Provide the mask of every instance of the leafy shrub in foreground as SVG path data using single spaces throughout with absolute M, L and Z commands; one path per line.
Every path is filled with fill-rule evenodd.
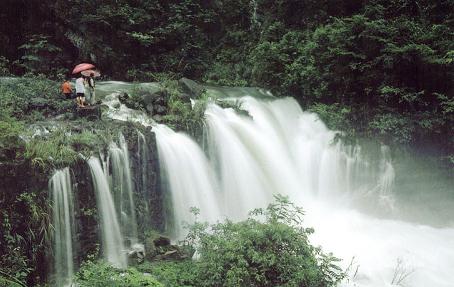
M 112 287 L 143 287 L 147 286 L 152 287 L 162 287 L 163 285 L 150 275 L 143 274 L 133 268 L 130 268 L 126 270 L 120 270 L 113 267 L 104 261 L 97 262 L 87 261 L 81 268 L 76 277 L 77 286 L 82 287 L 103 287 L 107 286 Z
M 187 240 L 196 244 L 200 257 L 197 263 L 197 286 L 258 286 L 262 287 L 289 286 L 335 286 L 347 275 L 335 263 L 340 260 L 329 254 L 324 254 L 320 249 L 309 244 L 308 237 L 314 230 L 302 227 L 303 210 L 290 202 L 286 197 L 276 195 L 276 203 L 271 204 L 265 209 L 257 209 L 251 212 L 247 220 L 237 223 L 229 221 L 212 225 L 210 231 L 206 231 L 206 226 L 197 222 L 191 226 Z

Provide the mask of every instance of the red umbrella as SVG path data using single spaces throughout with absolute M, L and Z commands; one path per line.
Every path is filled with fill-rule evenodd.
M 95 76 L 93 77 L 99 77 L 101 75 L 99 71 L 95 70 L 91 70 L 92 69 L 88 70 L 85 70 L 81 72 L 81 74 L 88 77 L 89 76 L 92 74 Z
M 83 63 L 76 65 L 72 72 L 72 74 L 76 74 L 82 71 L 91 69 L 95 67 L 93 64 L 86 63 Z

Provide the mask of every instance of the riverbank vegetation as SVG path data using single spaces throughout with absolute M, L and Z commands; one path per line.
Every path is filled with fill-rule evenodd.
M 197 250 L 197 260 L 190 259 L 146 262 L 125 270 L 118 270 L 101 261 L 87 261 L 76 276 L 79 286 L 155 286 L 179 287 L 184 286 L 223 286 L 227 287 L 248 286 L 264 287 L 289 286 L 311 287 L 316 286 L 336 286 L 341 280 L 346 278 L 346 273 L 337 264 L 339 260 L 332 255 L 323 253 L 321 249 L 310 244 L 309 237 L 315 230 L 303 227 L 303 210 L 289 201 L 287 197 L 277 196 L 275 201 L 266 208 L 253 210 L 247 220 L 235 223 L 228 220 L 210 226 L 206 223 L 197 221 L 198 208 L 191 209 L 196 217 L 195 223 L 187 223 L 189 233 L 184 242 L 185 250 Z

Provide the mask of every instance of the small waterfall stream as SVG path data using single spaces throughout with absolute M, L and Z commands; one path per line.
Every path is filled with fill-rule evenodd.
M 138 237 L 137 228 L 137 224 L 133 194 L 133 190 L 132 179 L 129 160 L 129 153 L 126 141 L 123 135 L 119 134 L 119 142 L 120 146 L 113 142 L 109 145 L 108 158 L 105 171 L 109 176 L 116 209 L 119 215 L 121 229 L 124 236 L 130 241 L 130 245 L 137 243 Z M 109 174 L 109 164 L 111 167 L 111 174 Z
M 98 214 L 100 222 L 102 241 L 103 254 L 107 261 L 119 268 L 125 268 L 127 265 L 127 259 L 119 222 L 117 216 L 117 214 L 106 174 L 102 167 L 99 159 L 95 157 L 91 157 L 88 161 L 92 177 L 98 208 Z
M 74 198 L 69 170 L 69 168 L 64 168 L 64 169 L 56 171 L 49 182 L 49 189 L 51 193 L 51 197 L 53 202 L 52 209 L 52 223 L 54 228 L 53 241 L 55 282 L 57 286 L 70 286 L 72 281 L 72 277 L 74 273 L 74 257 L 75 251 L 73 247 L 73 237 L 75 233 L 74 204 Z

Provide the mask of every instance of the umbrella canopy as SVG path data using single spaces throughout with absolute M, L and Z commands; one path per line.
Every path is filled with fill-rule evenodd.
M 86 63 L 82 63 L 75 66 L 75 67 L 72 72 L 72 74 L 76 74 L 82 72 L 82 71 L 91 69 L 95 67 L 93 64 Z
M 99 77 L 101 75 L 99 71 L 95 70 L 93 70 L 89 69 L 91 70 L 85 70 L 80 73 L 85 76 L 91 76 L 89 75 L 94 74 L 94 77 Z

